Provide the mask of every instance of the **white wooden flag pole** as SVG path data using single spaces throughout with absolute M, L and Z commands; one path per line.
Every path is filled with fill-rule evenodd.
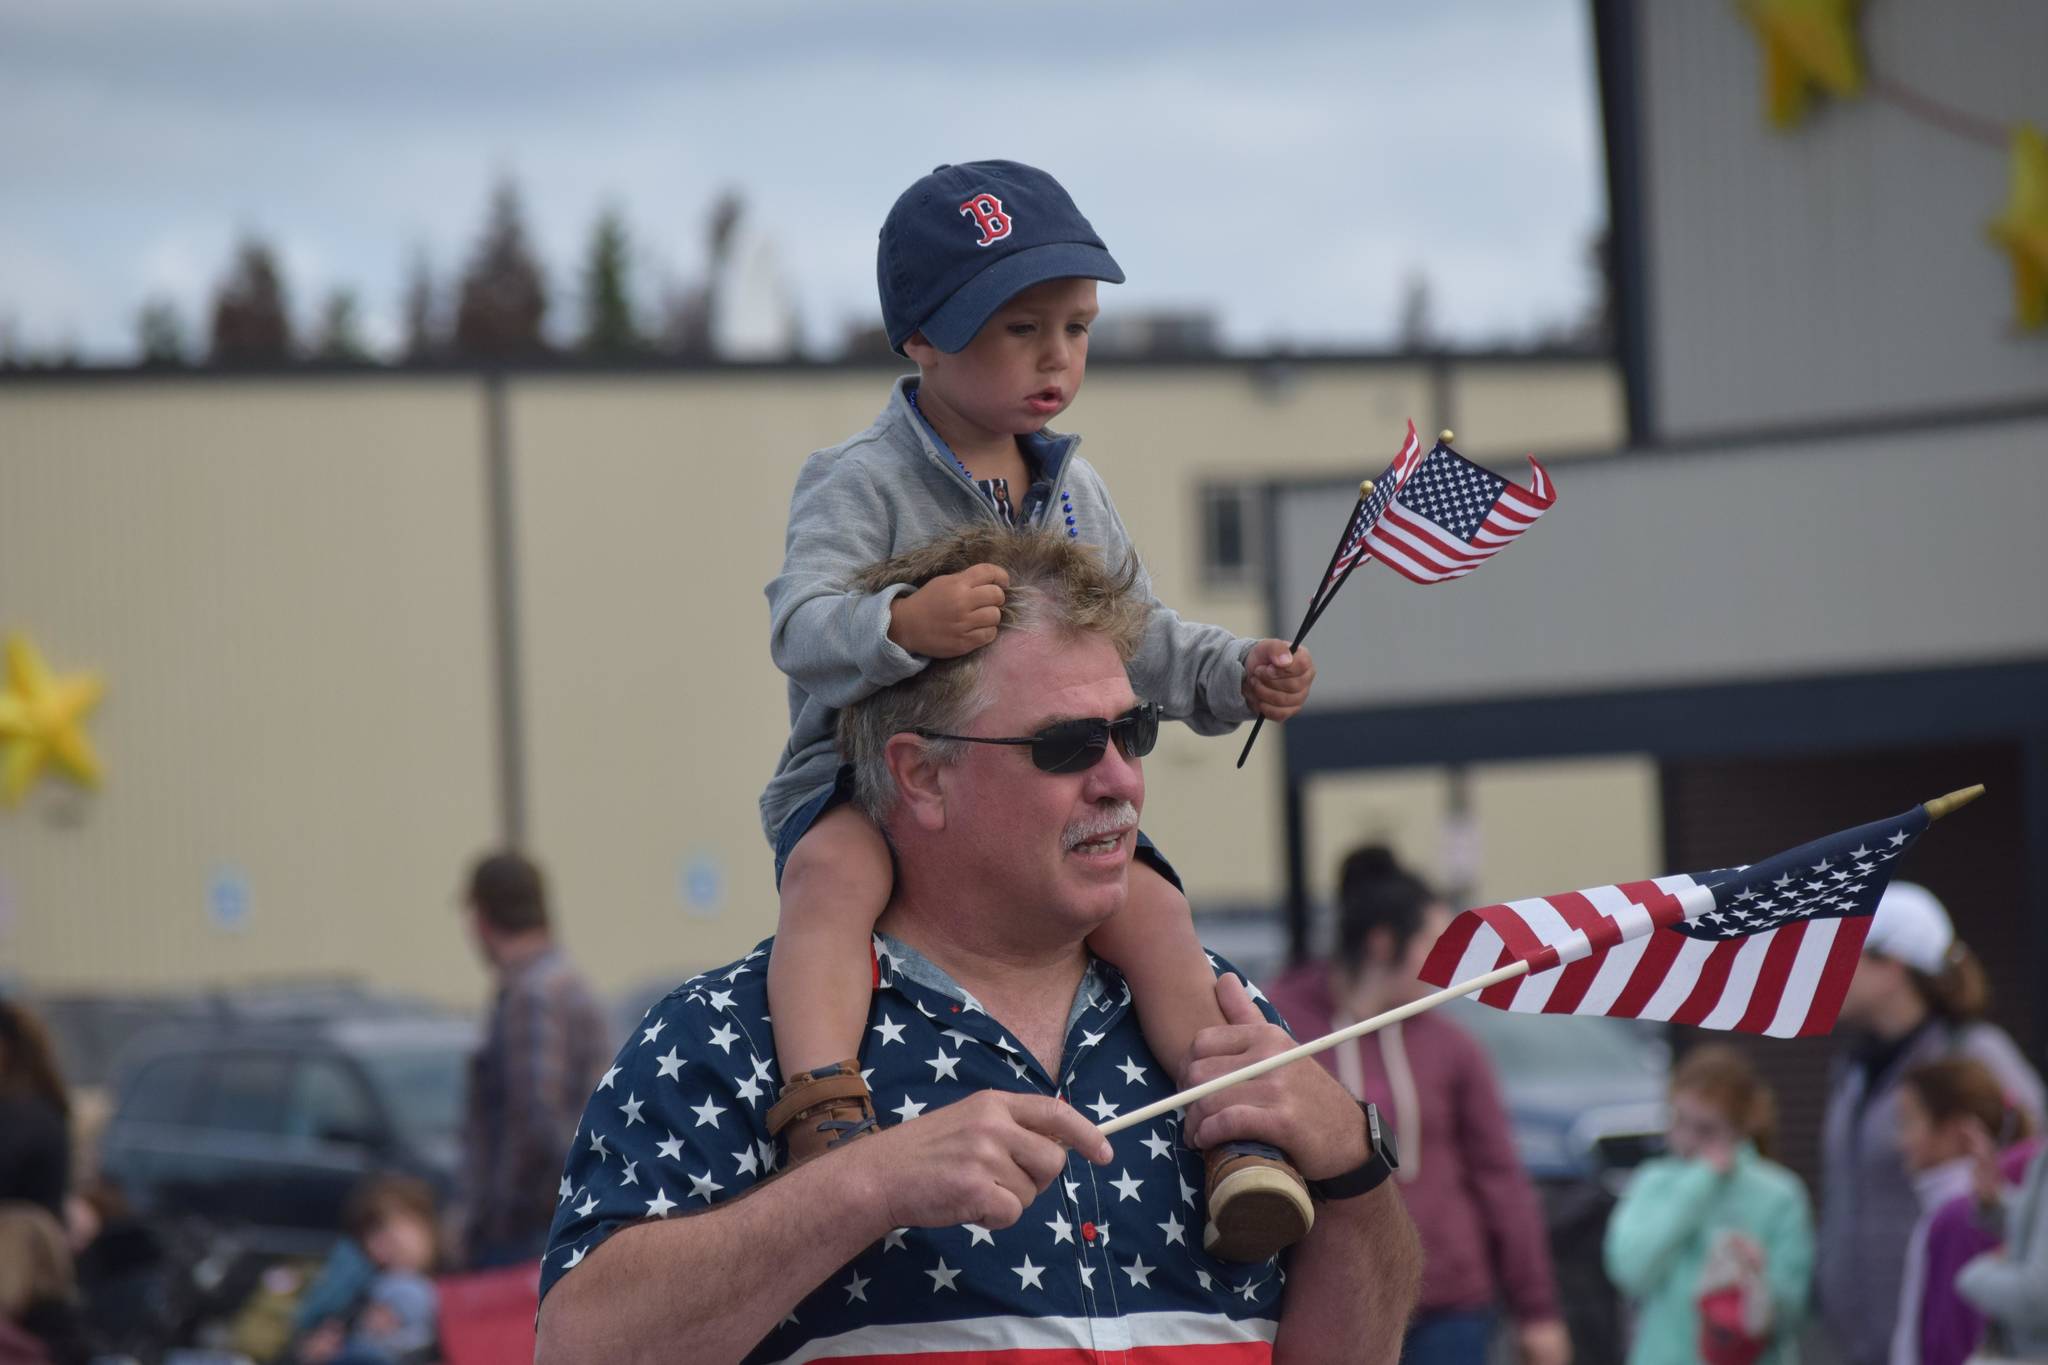
M 1182 1108 L 1216 1092 L 1421 1013 L 1448 1001 L 1525 974 L 1529 968 L 1527 961 L 1517 961 L 1474 978 L 1453 985 L 1180 1092 L 1098 1125 L 1099 1133 L 1108 1136 Z

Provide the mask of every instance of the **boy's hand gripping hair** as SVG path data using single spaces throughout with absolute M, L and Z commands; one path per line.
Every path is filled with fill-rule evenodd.
M 936 577 L 892 602 L 889 638 L 903 650 L 932 659 L 955 658 L 995 641 L 1010 577 L 1002 567 L 982 562 L 955 574 Z

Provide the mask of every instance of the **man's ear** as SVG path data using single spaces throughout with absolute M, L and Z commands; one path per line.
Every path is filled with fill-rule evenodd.
M 922 829 L 936 833 L 945 828 L 945 799 L 941 777 L 945 766 L 931 760 L 928 741 L 905 731 L 893 736 L 885 744 L 884 759 L 897 787 L 900 808 Z

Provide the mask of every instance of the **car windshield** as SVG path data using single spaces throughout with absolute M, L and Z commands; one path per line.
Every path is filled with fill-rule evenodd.
M 410 1044 L 390 1043 L 363 1048 L 355 1052 L 396 1123 L 407 1131 L 424 1136 L 450 1135 L 460 1127 L 466 1081 L 467 1049 L 439 1041 Z
M 1457 1022 L 1481 1038 L 1501 1076 L 1507 1081 L 1515 1079 L 1550 1081 L 1577 1078 L 1620 1079 L 1630 1077 L 1661 1077 L 1669 1062 L 1656 1025 L 1602 1017 L 1545 1014 L 1539 1018 L 1495 1009 L 1466 998 L 1447 1003 Z

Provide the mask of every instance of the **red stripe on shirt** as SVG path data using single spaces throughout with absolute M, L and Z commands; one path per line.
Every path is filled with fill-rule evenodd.
M 1111 1365 L 1244 1365 L 1271 1365 L 1271 1345 L 1261 1342 L 1220 1343 L 1133 1347 L 1126 1350 L 1104 1351 L 1073 1347 L 894 1353 L 829 1357 L 843 1365 Z

